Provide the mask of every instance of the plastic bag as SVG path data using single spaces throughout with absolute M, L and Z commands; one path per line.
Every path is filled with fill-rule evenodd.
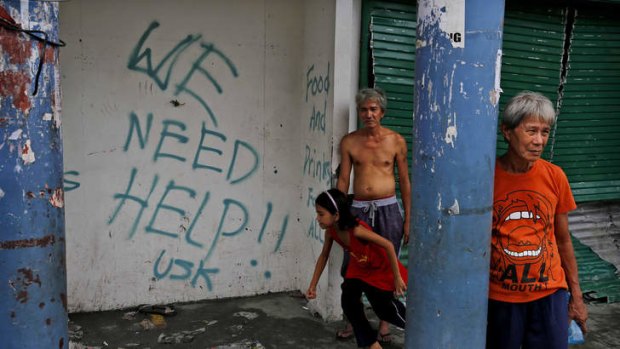
M 568 345 L 582 344 L 585 342 L 583 334 L 580 327 L 579 326 L 575 321 L 576 320 L 571 320 L 568 331 Z
M 568 332 L 568 345 L 583 344 L 585 341 L 584 336 L 582 331 L 578 324 L 577 324 L 575 320 L 571 320 L 569 325 Z M 570 292 L 568 292 L 567 295 L 567 303 L 570 299 Z

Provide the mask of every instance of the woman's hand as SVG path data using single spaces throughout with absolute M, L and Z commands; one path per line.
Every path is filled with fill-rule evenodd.
M 308 299 L 312 299 L 316 298 L 316 287 L 311 287 L 313 286 L 309 287 L 305 294 L 306 298 Z
M 568 306 L 568 310 L 569 320 L 574 319 L 580 327 L 585 336 L 586 332 L 587 334 L 588 329 L 586 323 L 588 317 L 588 313 L 587 308 L 584 302 L 582 297 L 575 297 L 571 295 Z
M 403 280 L 401 276 L 399 276 L 394 280 L 395 288 L 394 295 L 397 297 L 402 296 L 404 295 L 407 289 L 407 287 Z

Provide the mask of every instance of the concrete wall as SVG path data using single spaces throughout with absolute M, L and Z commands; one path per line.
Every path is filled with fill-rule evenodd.
M 70 312 L 118 308 L 147 303 L 160 303 L 240 296 L 306 288 L 324 235 L 314 223 L 313 197 L 331 185 L 333 146 L 346 130 L 333 131 L 335 1 L 246 0 L 230 1 L 73 1 L 60 3 L 60 36 L 68 45 L 61 50 L 66 199 L 68 296 Z M 338 295 L 330 291 L 318 299 L 318 311 L 328 316 L 339 316 Z M 327 271 L 322 281 L 336 291 L 341 280 L 336 271 Z M 346 83 L 345 95 L 351 95 L 352 84 Z M 350 8 L 355 1 L 341 1 Z
M 304 211 L 314 212 L 314 200 L 319 193 L 332 186 L 332 157 L 333 141 L 332 136 L 334 73 L 334 56 L 333 52 L 334 22 L 325 19 L 334 16 L 335 6 L 333 1 L 323 0 L 314 2 L 306 1 L 305 6 L 304 53 L 305 86 L 303 103 L 301 107 L 301 117 L 304 160 L 301 194 Z M 324 233 L 318 225 L 313 216 L 302 216 L 301 222 L 305 230 L 308 241 L 307 248 L 302 251 L 303 259 L 302 273 L 306 276 L 305 285 L 302 285 L 302 292 L 307 289 L 316 259 L 321 251 L 324 239 Z M 340 307 L 333 307 L 337 297 L 324 297 L 334 292 L 334 285 L 331 281 L 338 278 L 332 267 L 335 259 L 332 259 L 330 266 L 325 269 L 324 276 L 317 288 L 317 293 L 322 296 L 310 304 L 313 310 L 327 309 L 328 314 L 323 314 L 330 318 Z M 331 43 L 327 42 L 326 38 L 330 38 Z
M 310 17 L 307 22 L 313 22 L 311 18 L 326 17 L 325 11 L 331 9 L 335 10 L 335 24 L 319 31 L 307 26 L 306 43 L 306 64 L 309 70 L 315 68 L 309 57 L 317 61 L 325 60 L 325 53 L 320 53 L 316 48 L 324 45 L 327 37 L 334 38 L 332 50 L 328 51 L 332 58 L 328 60 L 329 73 L 327 77 L 323 74 L 323 87 L 330 86 L 323 93 L 313 94 L 306 104 L 306 114 L 311 116 L 305 144 L 317 144 L 317 139 L 321 144 L 320 159 L 331 158 L 331 182 L 326 178 L 325 164 L 323 178 L 313 178 L 306 173 L 304 182 L 306 193 L 304 199 L 309 210 L 313 210 L 312 203 L 316 195 L 328 187 L 334 187 L 336 183 L 335 172 L 339 163 L 339 154 L 338 145 L 341 137 L 352 129 L 351 125 L 355 126 L 357 116 L 354 97 L 358 87 L 358 72 L 361 11 L 361 0 L 340 0 L 331 5 L 332 1 L 323 1 L 324 6 L 319 13 L 307 12 Z M 329 320 L 339 319 L 342 313 L 340 305 L 342 249 L 335 243 L 332 248 L 330 259 L 317 288 L 317 300 L 309 303 L 310 310 L 319 312 L 323 317 Z M 306 268 L 310 277 L 316 260 L 321 252 L 324 234 L 313 219 L 303 223 L 307 226 L 307 236 L 314 239 L 310 249 L 310 257 L 303 257 L 307 264 Z M 327 127 L 332 127 L 331 131 L 313 127 L 312 121 L 319 115 L 317 111 L 326 100 L 328 105 L 326 120 L 332 120 L 326 123 Z M 306 152 L 319 153 L 318 147 L 306 146 Z M 306 290 L 309 278 L 301 289 Z M 327 149 L 324 145 L 329 145 L 332 149 Z M 326 137 L 329 133 L 334 137 Z

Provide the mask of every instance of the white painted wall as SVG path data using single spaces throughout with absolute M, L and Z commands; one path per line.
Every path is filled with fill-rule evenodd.
M 265 0 L 209 1 L 190 0 L 108 1 L 102 2 L 74 0 L 60 3 L 60 36 L 68 45 L 61 50 L 66 201 L 68 296 L 70 312 L 120 308 L 145 303 L 164 303 L 250 295 L 307 288 L 316 257 L 320 251 L 323 233 L 314 224 L 313 198 L 331 185 L 333 146 L 347 130 L 334 131 L 334 66 L 353 57 L 334 58 L 336 3 L 350 7 L 360 0 L 318 1 Z M 325 272 L 316 309 L 328 319 L 340 317 L 338 260 Z
M 333 120 L 334 54 L 333 47 L 335 2 L 329 0 L 312 1 L 305 2 L 304 61 L 305 77 L 304 103 L 302 105 L 302 129 L 304 168 L 302 183 L 302 199 L 305 209 L 314 213 L 314 201 L 317 195 L 332 186 L 332 167 L 333 129 L 331 120 Z M 329 318 L 340 315 L 339 308 L 335 302 L 337 293 L 334 284 L 338 277 L 333 268 L 335 259 L 333 257 L 317 287 L 318 299 L 310 303 L 311 309 L 320 311 L 324 309 L 323 315 Z M 302 273 L 308 276 L 301 290 L 307 289 L 314 268 L 315 262 L 321 251 L 324 239 L 324 235 L 313 216 L 304 216 L 301 221 L 310 242 L 305 245 L 310 248 L 303 252 L 305 264 L 302 268 Z M 331 255 L 337 257 L 339 253 L 335 251 Z
M 359 38 L 361 14 L 361 0 L 340 0 L 334 1 L 325 0 L 313 3 L 314 11 L 310 10 L 306 12 L 310 17 L 305 22 L 315 23 L 315 18 L 326 18 L 326 11 L 335 11 L 335 23 L 322 25 L 318 31 L 316 26 L 306 27 L 305 48 L 305 62 L 310 76 L 316 69 L 318 65 L 312 62 L 324 60 L 327 52 L 329 59 L 329 74 L 322 73 L 323 81 L 329 81 L 329 93 L 310 94 L 306 104 L 307 114 L 313 116 L 327 100 L 327 121 L 327 126 L 332 128 L 324 132 L 309 125 L 306 135 L 308 144 L 316 144 L 305 149 L 320 158 L 331 158 L 331 182 L 325 175 L 321 178 L 312 178 L 306 173 L 304 184 L 306 189 L 305 200 L 309 209 L 313 209 L 312 203 L 316 195 L 327 188 L 335 187 L 336 181 L 335 172 L 339 163 L 339 142 L 343 135 L 350 131 L 350 119 L 357 120 L 354 98 L 358 82 Z M 312 310 L 321 313 L 323 317 L 329 320 L 339 319 L 343 314 L 340 306 L 342 249 L 334 243 L 330 259 L 317 288 L 318 297 L 316 301 L 311 301 L 309 305 Z M 315 262 L 321 252 L 324 234 L 313 220 L 309 220 L 306 224 L 308 237 L 314 237 L 309 258 L 305 256 L 304 260 L 310 260 L 310 268 L 306 268 L 311 275 Z M 317 48 L 326 44 L 331 45 L 330 50 L 325 52 Z M 325 38 L 334 38 L 330 44 Z M 302 287 L 303 291 L 307 288 L 307 284 Z
M 339 164 L 339 151 L 338 147 L 341 136 L 357 128 L 358 120 L 355 97 L 358 90 L 359 80 L 360 41 L 361 15 L 362 5 L 360 0 L 338 0 L 336 10 L 335 51 L 334 78 L 334 110 L 333 125 L 336 138 L 336 145 L 333 152 L 333 161 L 332 165 L 334 172 Z

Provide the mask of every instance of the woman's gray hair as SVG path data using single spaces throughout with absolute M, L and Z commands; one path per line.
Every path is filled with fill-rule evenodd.
M 385 112 L 387 107 L 387 100 L 385 94 L 381 89 L 377 88 L 366 88 L 359 90 L 355 97 L 356 103 L 358 110 L 361 104 L 369 100 L 374 101 L 378 103 L 382 111 Z
M 555 123 L 556 117 L 555 110 L 550 100 L 545 96 L 539 93 L 528 91 L 523 91 L 511 98 L 504 109 L 502 120 L 502 124 L 509 129 L 514 129 L 521 123 L 524 117 L 529 116 L 535 117 L 551 126 Z

